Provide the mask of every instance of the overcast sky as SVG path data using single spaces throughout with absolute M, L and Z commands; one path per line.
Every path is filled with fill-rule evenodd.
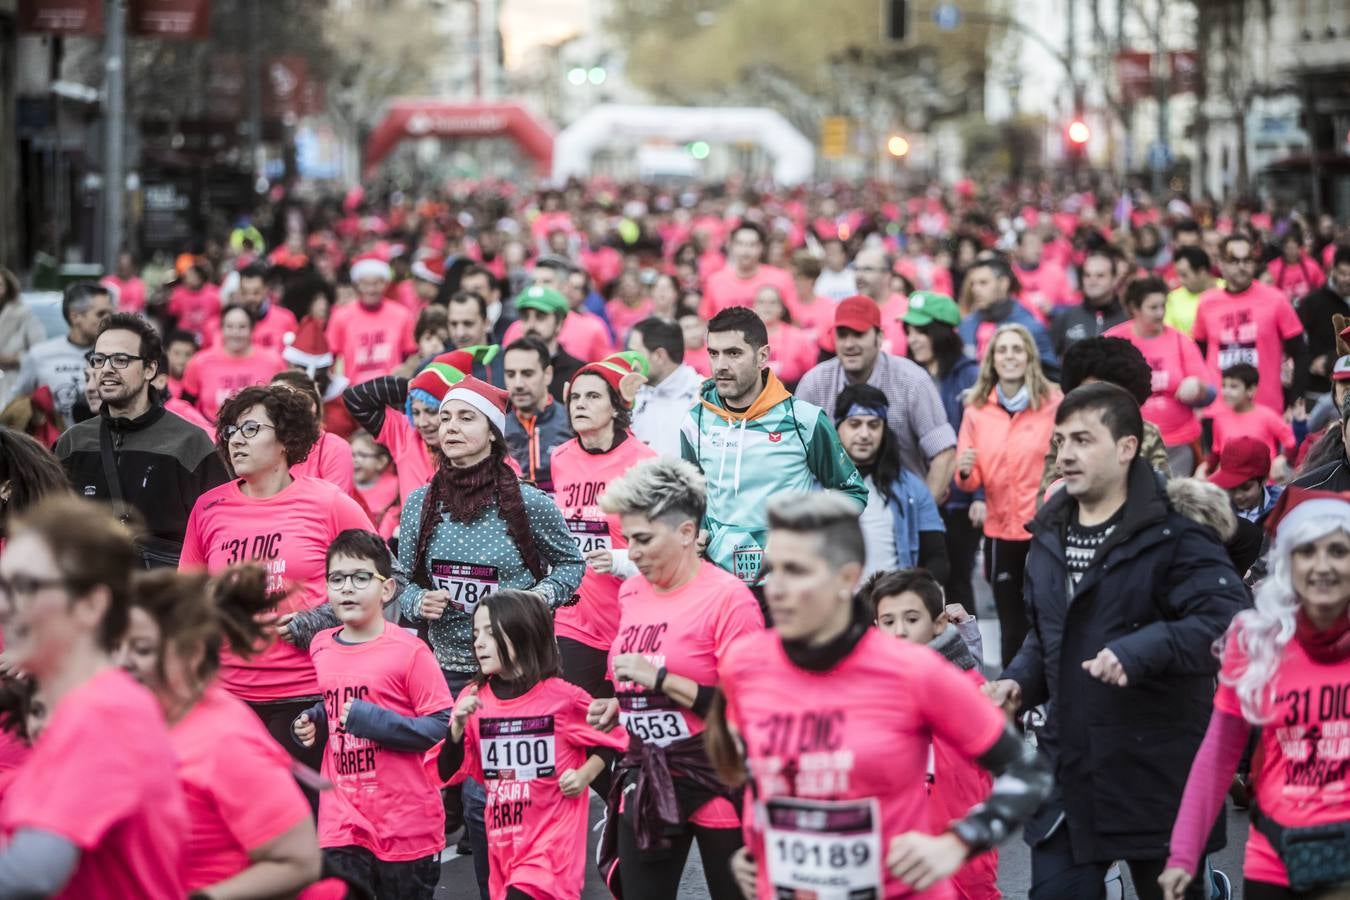
M 576 33 L 586 27 L 588 0 L 498 0 L 501 4 L 501 29 L 503 34 L 507 67 L 514 67 L 531 47 L 552 43 Z

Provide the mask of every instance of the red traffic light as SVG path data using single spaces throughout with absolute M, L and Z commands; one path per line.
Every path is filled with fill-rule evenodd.
M 1077 146 L 1085 145 L 1089 141 L 1091 134 L 1087 124 L 1080 119 L 1076 119 L 1069 124 L 1067 131 L 1067 135 L 1070 142 Z

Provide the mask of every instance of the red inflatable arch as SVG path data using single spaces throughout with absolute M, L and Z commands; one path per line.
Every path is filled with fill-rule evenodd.
M 384 117 L 368 138 L 365 149 L 364 170 L 368 176 L 405 138 L 438 137 L 511 137 L 532 160 L 539 174 L 546 177 L 551 173 L 554 137 L 551 129 L 516 103 L 455 103 L 433 99 L 408 98 L 391 101 Z

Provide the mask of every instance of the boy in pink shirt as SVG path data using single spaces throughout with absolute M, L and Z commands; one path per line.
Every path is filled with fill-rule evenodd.
M 1224 370 L 1222 380 L 1222 404 L 1212 405 L 1212 454 L 1208 468 L 1212 470 L 1226 443 L 1238 437 L 1250 437 L 1260 441 L 1268 448 L 1272 457 L 1271 478 L 1280 483 L 1290 474 L 1285 453 L 1292 453 L 1296 443 L 1292 428 L 1278 413 L 1257 402 L 1259 391 L 1259 375 L 1256 367 L 1246 363 L 1238 363 Z
M 444 812 L 434 772 L 424 756 L 446 733 L 453 701 L 441 671 L 427 644 L 383 618 L 383 606 L 392 601 L 396 588 L 388 547 L 376 533 L 352 529 L 339 534 L 329 547 L 326 566 L 329 602 L 343 626 L 318 633 L 309 647 L 324 700 L 296 718 L 293 729 L 297 741 L 307 748 L 315 743 L 320 727 L 328 734 L 321 773 L 334 785 L 319 798 L 318 835 L 327 868 L 360 885 L 379 900 L 432 900 L 439 877 L 438 853 L 444 848 Z

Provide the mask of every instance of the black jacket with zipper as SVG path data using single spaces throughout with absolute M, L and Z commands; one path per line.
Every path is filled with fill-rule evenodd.
M 135 419 L 113 418 L 106 412 L 71 427 L 58 440 L 54 448 L 76 493 L 111 503 L 112 498 L 101 457 L 101 429 L 106 426 L 110 431 L 115 462 L 124 501 L 141 514 L 148 535 L 181 545 L 191 511 L 199 495 L 225 482 L 231 477 L 210 436 L 198 426 L 166 410 L 162 404 L 153 403 L 148 411 Z
M 1210 719 L 1218 662 L 1211 648 L 1248 597 L 1215 531 L 1173 509 L 1162 480 L 1139 458 L 1130 469 L 1124 514 L 1070 597 L 1064 535 L 1078 504 L 1062 490 L 1050 499 L 1028 527 L 1033 535 L 1025 569 L 1024 592 L 1032 629 L 1004 676 L 1019 683 L 1025 708 L 1045 703 L 1047 720 L 1038 740 L 1055 767 L 1055 793 L 1025 827 L 1027 841 L 1035 846 L 1065 816 L 1077 862 L 1166 858 L 1172 826 L 1190 767 Z M 1117 687 L 1092 678 L 1081 666 L 1105 648 L 1112 650 L 1128 675 L 1127 687 Z M 1223 846 L 1222 821 L 1211 839 L 1211 846 Z

